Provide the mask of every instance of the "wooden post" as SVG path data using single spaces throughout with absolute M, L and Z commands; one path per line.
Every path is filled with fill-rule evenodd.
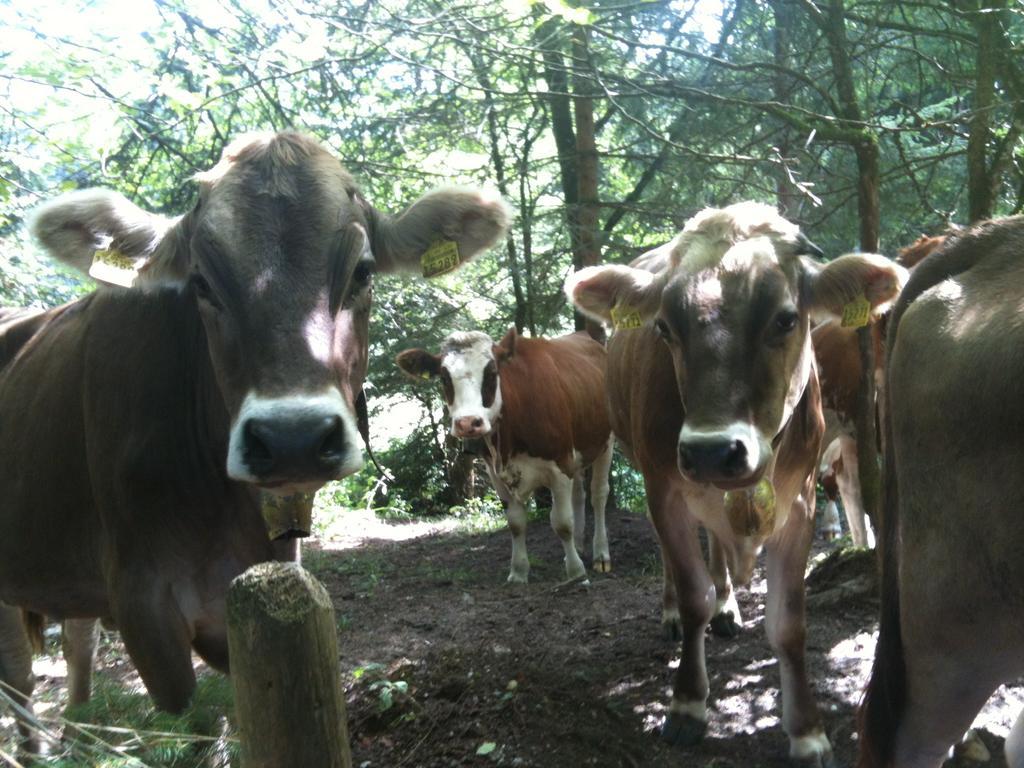
M 227 601 L 229 651 L 237 717 L 240 734 L 242 768 L 283 768 L 290 765 L 306 768 L 352 768 L 346 714 L 341 685 L 334 614 L 328 593 L 318 581 L 298 564 L 270 562 L 253 566 L 232 582 Z

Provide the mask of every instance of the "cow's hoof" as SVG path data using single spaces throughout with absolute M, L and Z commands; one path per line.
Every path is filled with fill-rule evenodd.
M 507 579 L 507 584 L 528 584 L 528 576 L 525 574 L 519 574 L 515 572 L 511 572 Z
M 713 617 L 710 622 L 710 628 L 713 635 L 723 638 L 735 638 L 741 633 L 741 626 L 736 620 L 734 615 L 730 610 L 719 614 Z
M 612 570 L 610 559 L 604 558 L 595 558 L 593 562 L 593 571 L 600 573 L 610 573 Z
M 666 718 L 661 729 L 661 735 L 662 739 L 673 746 L 680 747 L 689 747 L 698 744 L 703 738 L 707 729 L 707 722 L 686 714 L 676 713 L 670 713 Z
M 828 739 L 824 732 L 819 729 L 803 736 L 792 739 L 790 745 L 790 764 L 804 768 L 836 768 L 836 762 Z
M 794 758 L 790 760 L 792 766 L 802 768 L 837 768 L 837 764 L 832 750 L 825 753 L 804 758 Z

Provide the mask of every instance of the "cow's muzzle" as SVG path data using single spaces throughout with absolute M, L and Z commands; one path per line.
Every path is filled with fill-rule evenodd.
M 272 418 L 250 419 L 243 424 L 242 433 L 244 442 L 242 449 L 245 463 L 255 476 L 262 479 L 278 478 L 297 479 L 335 476 L 348 447 L 341 416 L 318 414 L 307 416 L 278 419 Z
M 681 473 L 687 478 L 700 483 L 711 483 L 724 489 L 741 487 L 756 482 L 763 470 L 761 444 L 754 430 L 733 428 L 717 431 L 690 431 L 684 428 L 678 443 L 678 466 Z
M 362 467 L 362 454 L 355 417 L 337 392 L 333 390 L 324 395 L 266 398 L 250 395 L 242 405 L 231 434 L 228 461 L 228 474 L 234 479 L 250 482 L 282 492 L 289 489 L 309 491 L 314 490 L 328 480 L 340 478 Z

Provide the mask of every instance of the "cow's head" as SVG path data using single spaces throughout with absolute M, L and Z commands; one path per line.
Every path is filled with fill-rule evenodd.
M 500 368 L 515 355 L 516 331 L 512 327 L 496 345 L 490 336 L 481 332 L 459 332 L 451 334 L 444 342 L 438 356 L 418 348 L 406 350 L 397 355 L 396 363 L 407 375 L 417 380 L 440 379 L 451 420 L 451 435 L 460 438 L 479 438 L 488 435 L 493 429 L 501 410 Z
M 671 353 L 685 418 L 678 439 L 678 467 L 685 477 L 727 489 L 756 484 L 772 462 L 775 445 L 802 396 L 813 364 L 809 328 L 811 312 L 843 313 L 844 307 L 863 298 L 876 314 L 897 295 L 905 279 L 905 271 L 883 257 L 869 254 L 846 255 L 821 267 L 804 257 L 821 252 L 792 224 L 767 205 L 746 202 L 719 209 L 706 209 L 690 220 L 678 237 L 664 248 L 668 255 L 657 272 L 623 266 L 590 267 L 573 275 L 566 284 L 567 295 L 585 313 L 606 322 L 624 315 L 652 323 Z
M 251 135 L 229 145 L 215 168 L 199 175 L 199 201 L 191 211 L 176 221 L 149 214 L 113 192 L 89 190 L 72 193 L 43 206 L 34 216 L 31 229 L 54 256 L 85 271 L 97 252 L 114 255 L 134 271 L 133 289 L 177 289 L 198 307 L 216 380 L 231 419 L 226 471 L 231 478 L 278 490 L 310 490 L 362 467 L 362 453 L 354 409 L 367 368 L 368 322 L 374 272 L 417 269 L 422 255 L 438 241 L 455 242 L 458 262 L 468 260 L 496 241 L 508 226 L 508 211 L 501 201 L 472 190 L 444 189 L 427 194 L 394 219 L 377 211 L 365 200 L 351 177 L 331 155 L 312 139 L 293 133 Z

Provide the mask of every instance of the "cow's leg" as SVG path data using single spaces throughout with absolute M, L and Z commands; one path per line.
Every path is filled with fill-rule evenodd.
M 585 543 L 585 510 L 586 504 L 585 477 L 586 471 L 581 469 L 574 475 L 572 485 L 572 504 L 574 524 L 574 543 L 578 553 L 582 555 Z
M 661 553 L 662 575 L 663 586 L 662 593 L 662 628 L 663 634 L 668 641 L 674 642 L 682 639 L 682 627 L 675 585 L 675 579 L 671 569 L 670 559 L 661 540 L 660 536 L 656 536 Z M 653 523 L 653 519 L 648 505 L 647 518 Z
M 843 435 L 839 438 L 842 458 L 842 471 L 837 473 L 836 480 L 850 530 L 853 545 L 859 547 L 874 547 L 874 536 L 865 514 L 859 479 L 859 466 L 857 458 L 857 448 L 855 439 L 848 435 Z
M 593 558 L 593 567 L 595 571 L 606 573 L 611 572 L 611 559 L 606 527 L 606 507 L 609 494 L 609 486 L 608 477 L 612 460 L 613 443 L 610 439 L 606 449 L 594 462 L 591 468 L 591 503 L 594 513 Z
M 687 511 L 682 496 L 670 484 L 645 478 L 651 516 L 661 544 L 666 574 L 673 575 L 682 632 L 682 651 L 673 691 L 673 696 L 668 715 L 662 728 L 662 736 L 670 743 L 681 746 L 693 745 L 702 739 L 707 727 L 707 700 L 709 689 L 705 660 L 704 644 L 705 630 L 712 615 L 715 599 L 714 586 L 708 573 L 700 548 L 695 523 Z
M 551 526 L 562 543 L 565 554 L 564 562 L 567 579 L 572 580 L 586 577 L 586 568 L 575 547 L 573 535 L 572 486 L 572 479 L 567 477 L 560 472 L 554 470 L 550 488 L 552 495 L 552 504 L 550 520 Z
M 716 593 L 715 611 L 710 623 L 711 630 L 716 636 L 730 638 L 735 637 L 741 632 L 742 620 L 734 589 L 728 572 L 725 551 L 723 546 L 711 531 L 707 531 L 709 550 L 709 569 Z
M 95 660 L 95 655 L 98 638 L 98 619 L 66 619 L 62 626 L 62 648 L 68 671 L 68 707 L 88 703 L 91 692 L 91 678 Z
M 529 567 L 526 545 L 527 510 L 524 503 L 509 495 L 507 502 L 506 516 L 512 539 L 512 551 L 510 572 L 507 581 L 511 583 L 527 583 L 528 579 Z
M 804 573 L 814 531 L 814 519 L 803 498 L 798 496 L 793 503 L 789 518 L 781 530 L 776 532 L 766 543 L 767 588 L 766 629 L 768 639 L 779 661 L 783 709 L 782 724 L 790 740 L 790 757 L 814 766 L 832 766 L 832 750 L 824 730 L 807 675 L 805 660 L 805 608 Z
M 271 542 L 274 560 L 281 563 L 293 562 L 301 565 L 301 539 L 297 537 L 292 537 L 285 539 L 275 539 Z
M 188 704 L 197 685 L 191 657 L 192 628 L 183 615 L 169 585 L 139 575 L 138 570 L 127 568 L 115 591 L 114 614 L 126 648 L 156 706 L 165 712 L 180 713 Z
M 938 623 L 916 630 L 913 621 L 908 624 L 909 635 L 904 638 L 908 651 L 905 657 L 907 702 L 895 736 L 894 765 L 900 768 L 939 768 L 944 762 L 951 747 L 958 743 L 1007 671 L 1001 654 L 986 655 L 985 643 L 953 649 L 943 643 L 949 636 L 934 630 Z M 1007 752 L 1007 765 L 1014 765 Z
M 33 712 L 30 698 L 36 681 L 32 671 L 32 648 L 24 627 L 21 609 L 0 603 L 0 685 L 3 689 L 3 693 L 8 696 L 31 717 Z M 32 729 L 18 713 L 16 719 L 21 737 L 21 747 L 25 752 L 34 753 L 39 752 L 40 742 Z

